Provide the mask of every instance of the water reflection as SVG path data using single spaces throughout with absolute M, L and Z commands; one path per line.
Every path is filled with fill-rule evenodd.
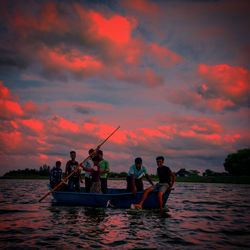
M 90 249 L 100 248 L 105 249 L 133 249 L 137 248 L 164 249 L 168 248 L 181 249 L 205 249 L 209 248 L 216 249 L 247 249 L 250 244 L 250 217 L 249 213 L 250 203 L 249 193 L 250 185 L 238 185 L 177 183 L 175 190 L 171 194 L 168 204 L 170 217 L 166 218 L 160 216 L 158 210 L 140 211 L 133 210 L 93 208 L 57 206 L 50 203 L 50 196 L 42 203 L 37 202 L 41 195 L 46 192 L 46 182 L 42 181 L 5 180 L 0 182 L 0 221 L 1 249 L 28 249 L 33 248 L 37 249 L 52 248 L 73 249 L 77 248 Z

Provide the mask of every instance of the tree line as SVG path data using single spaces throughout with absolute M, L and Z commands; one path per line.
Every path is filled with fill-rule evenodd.
M 226 172 L 221 172 L 223 173 L 213 171 L 209 169 L 205 170 L 202 174 L 202 176 L 224 176 L 228 175 L 239 176 L 250 176 L 250 148 L 247 148 L 236 151 L 236 152 L 228 155 L 225 159 L 224 168 Z M 3 177 L 32 177 L 32 176 L 37 177 L 48 177 L 51 169 L 50 165 L 44 164 L 38 169 L 31 169 L 27 168 L 22 170 L 18 169 L 19 170 L 12 170 L 4 174 Z M 187 170 L 183 168 L 176 172 L 176 176 L 186 177 L 193 176 L 197 176 L 201 173 L 197 170 Z M 109 175 L 110 178 L 124 178 L 128 175 L 126 172 L 122 172 L 118 173 L 114 172 L 110 172 Z M 156 178 L 155 174 L 150 176 L 153 178 Z

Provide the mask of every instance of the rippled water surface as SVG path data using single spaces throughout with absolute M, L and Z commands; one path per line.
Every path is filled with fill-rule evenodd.
M 209 184 L 177 183 L 169 198 L 167 205 L 169 209 L 167 216 L 160 216 L 158 211 L 142 211 L 115 209 L 98 209 L 82 207 L 76 207 L 56 206 L 51 204 L 51 196 L 47 197 L 41 204 L 37 202 L 47 191 L 47 180 L 0 180 L 0 249 L 75 249 L 79 248 L 86 249 L 193 249 L 249 249 L 250 243 L 250 185 Z M 109 181 L 110 187 L 124 187 L 125 183 L 121 181 Z

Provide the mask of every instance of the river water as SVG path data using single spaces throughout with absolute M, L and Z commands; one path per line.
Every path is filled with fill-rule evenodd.
M 47 191 L 47 180 L 0 180 L 0 249 L 122 249 L 249 249 L 250 245 L 250 185 L 210 184 L 184 183 L 176 183 L 175 188 L 172 192 L 167 203 L 169 211 L 167 216 L 161 216 L 158 211 L 111 209 L 113 208 L 100 209 L 81 207 L 52 206 L 50 195 L 41 203 L 37 202 Z M 125 182 L 109 180 L 109 187 L 125 187 Z

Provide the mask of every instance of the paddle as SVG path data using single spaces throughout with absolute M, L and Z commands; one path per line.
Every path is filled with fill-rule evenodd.
M 61 180 L 62 181 L 58 184 L 51 190 L 47 193 L 41 198 L 39 199 L 39 203 L 40 202 L 50 194 L 59 188 L 61 185 L 66 184 L 66 182 L 72 175 L 78 171 L 82 164 L 86 162 L 92 155 L 93 154 L 98 150 L 99 150 L 102 145 L 121 127 L 119 125 L 102 143 L 97 146 L 93 153 L 83 160 L 77 167 L 77 168 L 73 169 L 75 170 L 71 172 L 71 173 Z

